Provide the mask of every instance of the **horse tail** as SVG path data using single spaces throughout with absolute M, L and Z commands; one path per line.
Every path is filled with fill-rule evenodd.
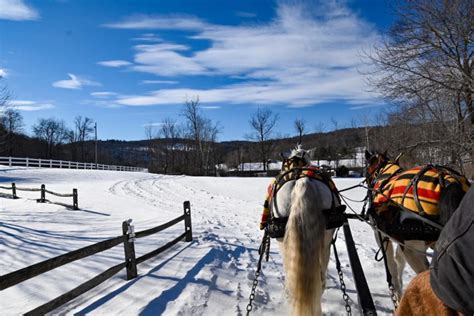
M 465 194 L 465 192 L 462 187 L 459 183 L 451 183 L 446 187 L 442 190 L 439 202 L 439 206 L 440 224 L 445 225 L 454 212 L 456 210 Z
M 321 315 L 322 278 L 321 255 L 323 251 L 324 234 L 325 230 L 324 222 L 322 211 L 315 207 L 315 203 L 322 198 L 317 196 L 318 190 L 311 187 L 310 178 L 302 178 L 296 182 L 292 193 L 291 200 L 290 213 L 283 242 L 284 251 L 284 264 L 285 268 L 287 289 L 293 304 L 293 315 L 300 315 L 304 316 L 317 315 Z

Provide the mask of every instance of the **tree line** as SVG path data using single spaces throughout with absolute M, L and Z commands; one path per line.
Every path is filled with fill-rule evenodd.
M 64 159 L 82 162 L 92 162 L 93 154 L 93 149 L 90 143 L 94 129 L 94 120 L 88 117 L 78 116 L 74 118 L 73 128 L 69 128 L 64 121 L 54 118 L 41 118 L 32 126 L 33 133 L 32 137 L 28 136 L 24 133 L 24 124 L 23 117 L 19 111 L 10 105 L 10 95 L 5 85 L 1 85 L 0 92 L 0 155 L 13 156 L 25 156 L 34 158 L 57 159 Z

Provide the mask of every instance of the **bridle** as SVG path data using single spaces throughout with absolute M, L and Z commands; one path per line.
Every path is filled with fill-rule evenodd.
M 375 154 L 374 156 L 369 159 L 368 164 L 367 170 L 368 174 L 367 181 L 368 185 L 372 185 L 375 181 L 377 178 L 380 171 L 381 170 L 390 162 L 387 158 L 380 154 Z M 377 162 L 375 166 L 373 166 L 375 160 L 377 160 Z

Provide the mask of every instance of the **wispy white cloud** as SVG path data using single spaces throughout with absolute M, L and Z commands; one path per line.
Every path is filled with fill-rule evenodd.
M 202 106 L 203 109 L 208 110 L 212 110 L 221 109 L 221 106 Z
M 92 92 L 90 95 L 94 97 L 101 98 L 107 98 L 112 97 L 117 95 L 117 93 L 113 92 L 105 91 L 101 91 L 99 92 Z
M 119 104 L 118 104 L 113 100 L 109 98 L 100 98 L 98 99 L 87 99 L 80 101 L 80 103 L 86 105 L 90 105 L 105 108 L 110 108 L 112 109 L 121 108 L 124 106 Z
M 8 75 L 8 73 L 6 69 L 4 69 L 0 68 L 0 78 L 6 78 Z
M 301 73 L 301 78 L 292 83 L 285 81 L 273 83 L 261 82 L 250 82 L 242 84 L 237 84 L 211 89 L 164 89 L 153 91 L 144 95 L 121 95 L 114 101 L 119 104 L 129 106 L 146 106 L 172 104 L 182 104 L 187 96 L 199 96 L 201 101 L 205 105 L 209 103 L 240 104 L 258 104 L 262 105 L 275 104 L 286 105 L 290 107 L 304 107 L 326 102 L 337 101 L 343 101 L 353 105 L 374 103 L 378 99 L 374 95 L 361 89 L 359 72 L 352 70 L 341 70 L 323 79 L 316 80 Z M 341 76 L 344 80 L 337 80 Z M 309 80 L 302 83 L 305 79 Z
M 150 42 L 163 42 L 163 39 L 162 39 L 154 34 L 155 33 L 146 33 L 142 34 L 138 37 L 137 37 L 131 39 L 135 41 Z
M 177 84 L 178 82 L 179 81 L 169 80 L 143 80 L 139 83 L 144 84 Z
M 163 123 L 157 122 L 149 122 L 151 123 L 146 123 L 141 126 L 143 127 L 159 127 L 163 125 Z
M 21 0 L 0 0 L 0 19 L 13 20 L 17 21 L 28 20 L 35 20 L 39 18 L 39 13 L 32 7 L 26 4 Z
M 362 51 L 373 46 L 379 39 L 379 35 L 372 24 L 366 22 L 343 5 L 333 2 L 317 7 L 307 8 L 302 5 L 279 4 L 274 20 L 263 24 L 241 25 L 234 26 L 210 24 L 196 17 L 184 16 L 177 20 L 175 16 L 134 16 L 122 22 L 107 25 L 110 27 L 140 29 L 170 29 L 184 31 L 192 31 L 191 39 L 209 41 L 210 45 L 204 49 L 196 51 L 190 46 L 179 43 L 165 42 L 144 44 L 135 46 L 134 64 L 128 67 L 132 70 L 149 73 L 162 77 L 173 77 L 197 75 L 234 78 L 244 83 L 223 85 L 208 89 L 164 89 L 150 92 L 142 95 L 118 96 L 116 103 L 131 106 L 182 103 L 187 95 L 198 95 L 203 103 L 222 102 L 228 104 L 283 104 L 293 108 L 334 101 L 340 101 L 358 105 L 379 102 L 378 95 L 370 92 L 362 74 L 365 66 L 360 56 Z
M 9 105 L 18 110 L 23 111 L 37 111 L 49 109 L 56 107 L 50 102 L 42 102 L 27 100 L 13 100 L 9 102 Z
M 186 15 L 171 15 L 173 16 L 165 15 L 134 15 L 120 22 L 107 24 L 104 25 L 105 27 L 121 29 L 139 29 L 143 30 L 150 29 L 159 29 L 172 30 L 176 29 L 194 31 L 204 29 L 210 25 L 197 17 Z
M 364 104 L 353 106 L 350 107 L 350 110 L 360 110 L 372 108 L 382 106 L 385 104 L 383 103 L 373 103 L 369 104 Z
M 180 53 L 190 51 L 190 47 L 183 45 L 164 43 L 163 44 L 143 45 L 137 45 L 134 47 L 137 52 L 134 59 L 136 64 L 131 68 L 137 71 L 158 74 L 165 76 L 181 75 L 183 74 L 192 75 L 201 74 L 207 71 L 205 67 L 193 59 Z M 166 67 L 162 68 L 164 64 Z
M 257 16 L 257 14 L 250 12 L 239 11 L 235 13 L 237 14 L 236 15 L 240 17 L 247 18 L 253 18 Z
M 72 89 L 82 89 L 83 86 L 100 86 L 101 84 L 97 82 L 81 78 L 73 74 L 68 74 L 68 75 L 70 79 L 57 81 L 52 83 L 52 86 L 57 88 Z
M 127 66 L 133 64 L 129 62 L 124 60 L 110 60 L 108 61 L 101 61 L 96 64 L 98 64 L 103 66 L 116 68 L 119 67 Z

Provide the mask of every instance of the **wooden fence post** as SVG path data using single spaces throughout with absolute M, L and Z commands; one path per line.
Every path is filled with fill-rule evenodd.
M 39 201 L 41 203 L 45 203 L 46 199 L 45 198 L 46 191 L 45 193 L 45 186 L 43 183 L 41 186 L 41 197 Z
M 137 272 L 135 252 L 134 246 L 135 236 L 134 229 L 133 225 L 130 225 L 132 221 L 130 218 L 129 220 L 122 222 L 122 229 L 124 237 L 124 249 L 126 265 L 127 275 L 127 280 L 133 279 L 137 276 Z
M 73 210 L 79 210 L 78 203 L 78 192 L 76 188 L 73 188 Z
M 185 239 L 188 243 L 189 242 L 193 240 L 192 233 L 191 214 L 191 210 L 190 203 L 189 201 L 185 201 L 183 204 L 184 210 L 185 220 L 184 218 L 185 225 L 185 229 L 186 235 Z
M 12 194 L 14 199 L 18 199 L 18 196 L 16 196 L 16 186 L 14 181 L 12 184 Z
M 12 165 L 12 157 L 9 157 L 9 167 L 13 166 Z
M 12 183 L 12 193 L 13 199 L 18 199 L 16 192 L 16 184 L 14 183 Z
M 29 158 L 26 158 L 26 166 L 28 169 L 29 165 Z

